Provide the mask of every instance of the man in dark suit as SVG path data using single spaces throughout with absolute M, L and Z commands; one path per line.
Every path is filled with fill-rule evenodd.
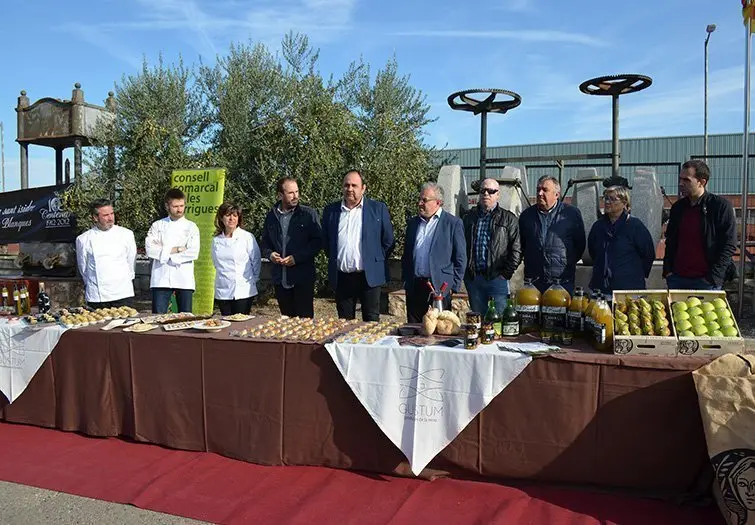
M 355 319 L 356 301 L 360 300 L 363 321 L 378 321 L 380 309 L 380 289 L 387 279 L 387 259 L 394 246 L 394 235 L 387 206 L 381 202 L 369 199 L 364 196 L 366 185 L 360 171 L 351 170 L 345 174 L 343 182 L 343 200 L 328 205 L 324 208 L 322 223 L 323 245 L 328 258 L 328 274 L 330 282 L 336 293 L 336 303 L 339 319 Z
M 406 293 L 407 320 L 411 323 L 420 323 L 430 303 L 430 293 L 428 282 L 432 283 L 435 290 L 439 293 L 443 283 L 449 284 L 443 299 L 444 309 L 451 309 L 451 292 L 460 292 L 467 261 L 464 231 L 461 219 L 442 211 L 444 196 L 442 188 L 435 183 L 427 182 L 421 188 L 418 202 L 419 214 L 408 221 L 404 253 L 402 259 L 402 276 Z
M 313 300 L 314 296 L 315 268 L 315 258 L 322 246 L 321 231 L 318 214 L 314 209 L 299 203 L 299 190 L 297 181 L 291 177 L 283 177 L 277 181 L 277 191 L 279 200 L 268 213 L 264 223 L 260 246 L 262 255 L 272 263 L 272 276 L 281 315 L 313 318 L 314 314 Z

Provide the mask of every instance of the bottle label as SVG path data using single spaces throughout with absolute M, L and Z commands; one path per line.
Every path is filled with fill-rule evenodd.
M 540 309 L 539 305 L 519 305 L 516 307 L 520 320 L 520 326 L 524 329 L 532 329 L 538 327 L 540 322 Z
M 566 323 L 566 314 L 567 310 L 566 307 L 557 307 L 543 306 L 542 309 L 543 328 L 549 331 L 560 332 L 564 330 Z
M 502 332 L 502 324 L 499 320 L 499 322 L 494 322 L 493 324 L 493 328 L 496 336 L 500 336 Z
M 507 322 L 502 324 L 502 336 L 519 336 L 519 322 Z
M 602 345 L 606 343 L 606 329 L 604 324 L 598 324 L 593 321 L 593 335 L 596 343 Z
M 2 297 L 4 298 L 8 298 L 9 296 L 8 291 L 3 291 L 2 293 Z
M 580 332 L 584 330 L 583 321 L 583 314 L 579 311 L 569 311 L 567 314 L 566 324 L 568 329 L 574 332 Z

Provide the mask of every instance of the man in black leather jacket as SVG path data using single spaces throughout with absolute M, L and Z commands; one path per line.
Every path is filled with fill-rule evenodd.
M 666 230 L 666 243 L 663 270 L 669 289 L 722 289 L 724 282 L 736 278 L 736 269 L 732 260 L 737 246 L 737 233 L 736 218 L 733 207 L 729 201 L 706 190 L 710 175 L 710 170 L 706 163 L 701 160 L 691 160 L 683 163 L 679 178 L 679 187 L 680 197 L 671 208 L 669 221 Z
M 465 273 L 465 284 L 469 297 L 471 310 L 484 314 L 487 308 L 487 299 L 493 297 L 500 313 L 505 306 L 509 292 L 508 281 L 521 262 L 521 252 L 518 221 L 514 214 L 498 205 L 500 195 L 498 182 L 494 179 L 487 178 L 480 185 L 480 195 L 478 206 L 466 214 L 463 219 L 467 250 L 467 269 Z

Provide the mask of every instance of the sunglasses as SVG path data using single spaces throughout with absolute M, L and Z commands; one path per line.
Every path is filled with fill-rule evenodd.
M 604 201 L 608 203 L 612 203 L 619 202 L 620 200 L 620 198 L 616 197 L 603 197 Z
M 498 193 L 499 190 L 497 189 L 483 188 L 480 190 L 480 194 L 494 195 L 494 194 Z

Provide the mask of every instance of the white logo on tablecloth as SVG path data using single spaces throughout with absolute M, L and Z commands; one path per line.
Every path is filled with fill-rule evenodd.
M 26 349 L 22 346 L 20 347 L 13 347 L 6 349 L 0 350 L 0 368 L 20 369 L 24 367 L 26 363 Z
M 399 397 L 403 400 L 412 401 L 411 405 L 405 402 L 400 403 L 398 407 L 399 412 L 407 419 L 422 421 L 437 422 L 439 417 L 443 415 L 443 405 L 419 403 L 425 401 L 440 403 L 444 402 L 443 393 L 443 379 L 445 375 L 445 369 L 437 368 L 421 371 L 408 366 L 400 366 L 401 386 Z

